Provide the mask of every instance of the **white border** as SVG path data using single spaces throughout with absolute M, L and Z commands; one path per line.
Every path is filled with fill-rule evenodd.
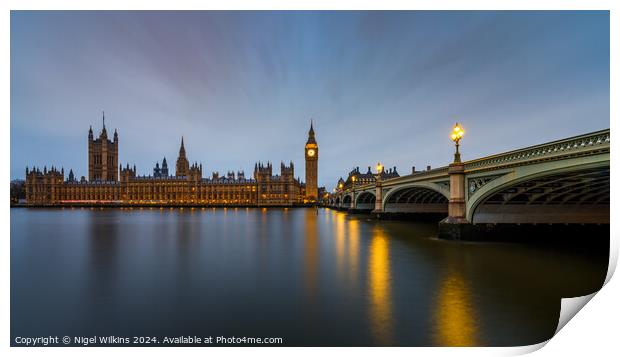
M 593 298 L 594 302 L 583 307 L 583 311 L 570 321 L 567 326 L 546 344 L 513 348 L 418 348 L 414 350 L 407 348 L 182 348 L 171 349 L 143 348 L 88 348 L 57 348 L 45 349 L 9 348 L 10 309 L 9 304 L 10 269 L 9 260 L 10 211 L 8 202 L 2 208 L 3 241 L 0 246 L 2 266 L 0 277 L 3 320 L 0 330 L 2 352 L 17 355 L 36 353 L 56 355 L 80 355 L 85 352 L 96 355 L 146 353 L 157 356 L 165 356 L 171 353 L 228 355 L 240 353 L 261 356 L 287 356 L 292 354 L 304 356 L 327 353 L 370 355 L 387 353 L 395 355 L 409 355 L 421 352 L 425 355 L 451 355 L 455 353 L 474 356 L 485 355 L 511 355 L 530 352 L 546 345 L 538 354 L 547 355 L 558 355 L 609 354 L 616 350 L 618 306 L 620 294 L 620 285 L 617 281 L 609 280 L 615 269 L 618 253 L 618 226 L 612 223 L 611 229 L 612 243 L 612 255 L 607 279 L 609 283 Z M 314 0 L 281 1 L 275 0 L 256 1 L 244 0 L 213 2 L 190 0 L 164 1 L 158 0 L 141 2 L 116 0 L 100 1 L 59 0 L 55 1 L 31 0 L 1 2 L 1 21 L 3 32 L 0 43 L 4 51 L 1 61 L 4 83 L 2 87 L 1 106 L 4 119 L 0 121 L 2 136 L 2 168 L 10 167 L 10 39 L 10 10 L 49 10 L 76 9 L 90 10 L 105 9 L 143 10 L 158 9 L 197 10 L 201 9 L 224 10 L 260 9 L 317 10 L 325 9 L 334 10 L 352 9 L 367 10 L 383 9 L 454 10 L 526 10 L 530 9 L 543 10 L 564 9 L 611 10 L 611 82 L 610 86 L 611 118 L 617 118 L 617 105 L 619 76 L 617 69 L 620 40 L 617 36 L 620 32 L 618 11 L 620 6 L 618 1 L 533 0 L 511 1 L 483 1 L 479 0 L 459 1 L 396 1 L 342 0 L 338 1 Z M 612 194 L 611 218 L 614 223 L 618 217 L 618 177 L 612 171 Z M 612 162 L 616 168 L 620 155 L 617 144 L 612 143 Z M 5 172 L 4 188 L 8 199 L 10 174 Z M 610 124 L 613 132 L 616 123 L 614 119 Z

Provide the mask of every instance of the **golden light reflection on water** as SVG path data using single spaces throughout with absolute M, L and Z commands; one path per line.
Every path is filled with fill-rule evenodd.
M 359 250 L 360 230 L 359 221 L 355 220 L 349 220 L 348 229 L 348 238 L 347 242 L 348 246 L 348 262 L 349 278 L 352 284 L 357 284 L 358 280 L 359 268 Z
M 441 283 L 438 293 L 437 300 L 437 304 L 434 317 L 435 321 L 434 325 L 435 331 L 434 335 L 436 344 L 440 346 L 475 346 L 481 344 L 477 337 L 478 331 L 478 326 L 476 322 L 476 314 L 471 302 L 471 295 L 465 279 L 459 271 L 455 269 L 450 269 Z
M 345 216 L 342 214 L 336 214 L 335 218 L 336 218 L 334 227 L 335 233 L 335 247 L 336 263 L 337 275 L 341 280 L 344 274 L 345 246 L 345 237 L 346 233 L 345 228 Z
M 305 217 L 305 243 L 304 250 L 305 276 L 304 280 L 307 293 L 305 294 L 313 300 L 316 298 L 318 285 L 317 287 L 318 261 L 319 258 L 318 253 L 318 245 L 317 218 L 315 212 L 311 210 L 307 210 Z
M 359 249 L 360 233 L 360 228 L 359 221 L 353 219 L 349 219 L 346 214 L 340 212 L 332 211 L 330 215 L 330 220 L 332 221 L 335 253 L 336 271 L 339 283 L 353 291 L 358 286 L 359 278 L 359 260 L 360 253 Z
M 370 301 L 369 313 L 371 332 L 378 345 L 388 345 L 392 344 L 393 323 L 391 294 L 391 281 L 389 241 L 384 231 L 376 226 L 373 230 L 369 250 L 368 275 L 368 285 Z

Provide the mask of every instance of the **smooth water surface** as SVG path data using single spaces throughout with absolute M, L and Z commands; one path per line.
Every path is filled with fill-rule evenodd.
M 505 243 L 468 243 L 437 240 L 435 223 L 380 221 L 326 209 L 229 209 L 33 209 L 11 208 L 11 344 L 17 336 L 219 336 L 282 337 L 285 345 L 320 346 L 399 345 L 409 346 L 520 345 L 536 343 L 550 338 L 556 329 L 561 297 L 585 295 L 601 287 L 606 272 L 607 261 L 552 249 Z

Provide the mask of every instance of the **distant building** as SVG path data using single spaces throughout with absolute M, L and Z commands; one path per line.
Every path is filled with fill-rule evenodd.
M 253 178 L 246 178 L 244 171 L 229 171 L 225 177 L 214 171 L 211 178 L 202 178 L 202 164 L 194 163 L 190 165 L 182 138 L 176 165 L 175 176 L 169 176 L 166 158 L 163 159 L 161 167 L 156 162 L 152 176 L 137 176 L 136 166 L 127 164 L 124 167 L 118 163 L 118 134 L 115 129 L 113 141 L 108 140 L 104 117 L 102 130 L 98 138 L 94 140 L 91 126 L 88 136 L 88 146 L 89 180 L 83 176 L 79 182 L 71 169 L 65 181 L 64 169 L 59 170 L 53 166 L 49 169 L 26 168 L 25 197 L 28 204 L 38 205 L 89 204 L 189 205 L 237 205 L 262 206 L 277 205 L 290 206 L 316 199 L 318 194 L 316 182 L 318 163 L 318 147 L 314 138 L 314 131 L 311 124 L 309 136 L 306 146 L 306 176 L 310 181 L 310 195 L 306 196 L 306 187 L 294 175 L 294 165 L 281 163 L 279 175 L 274 175 L 271 163 L 255 163 Z
M 353 177 L 355 177 L 355 185 L 358 186 L 374 183 L 376 180 L 376 174 L 371 172 L 371 168 L 369 165 L 367 172 L 363 173 L 360 171 L 359 167 L 354 168 L 348 175 L 346 181 L 340 178 L 337 183 L 336 187 L 340 189 L 348 189 L 352 187 L 353 183 Z M 381 179 L 384 180 L 392 178 L 400 177 L 395 166 L 392 168 L 384 169 L 381 174 Z
M 25 187 L 25 181 L 23 180 L 12 180 L 10 183 L 10 203 L 13 204 L 20 203 L 24 201 L 25 201 L 26 196 Z

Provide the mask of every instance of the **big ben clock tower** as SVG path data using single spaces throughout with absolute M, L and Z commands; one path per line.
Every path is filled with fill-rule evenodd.
M 317 202 L 318 192 L 317 178 L 318 172 L 318 146 L 315 139 L 312 121 L 311 122 L 311 126 L 308 135 L 308 139 L 305 146 L 305 159 L 306 191 L 306 200 Z

